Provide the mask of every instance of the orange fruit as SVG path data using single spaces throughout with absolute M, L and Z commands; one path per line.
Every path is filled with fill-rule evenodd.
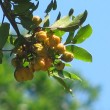
M 55 35 L 51 35 L 53 36 L 49 36 L 49 44 L 50 46 L 54 46 L 58 45 L 61 41 L 59 37 Z
M 45 41 L 47 37 L 47 33 L 44 31 L 39 31 L 38 33 L 37 31 L 35 35 L 38 41 Z
M 69 62 L 73 60 L 74 56 L 71 52 L 69 52 L 65 51 L 65 52 L 61 57 L 62 60 L 66 62 Z
M 59 43 L 55 48 L 55 49 L 59 54 L 63 54 L 66 50 L 65 46 L 61 43 Z
M 17 68 L 15 71 L 14 75 L 16 80 L 19 82 L 30 80 L 34 79 L 33 78 L 33 72 L 27 67 L 20 67 L 22 68 Z

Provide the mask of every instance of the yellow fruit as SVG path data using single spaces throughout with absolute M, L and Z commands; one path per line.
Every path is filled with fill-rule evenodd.
M 44 47 L 41 43 L 37 43 L 35 44 L 34 45 L 34 50 L 37 55 L 42 56 L 46 56 L 47 54 L 46 48 L 44 48 Z
M 17 68 L 15 71 L 14 75 L 16 80 L 19 82 L 30 80 L 34 79 L 33 78 L 33 72 L 27 67 L 20 67 L 22 68 Z
M 34 22 L 32 23 L 36 23 L 34 24 L 38 26 L 42 21 L 42 19 L 38 16 L 33 16 L 32 21 Z
M 53 36 L 49 36 L 49 45 L 54 47 L 54 46 L 58 45 L 61 41 L 59 37 L 55 35 L 51 35 Z
M 61 62 L 60 62 L 56 65 L 55 66 L 57 70 L 63 70 L 65 66 L 65 63 Z
M 45 41 L 47 37 L 47 33 L 44 31 L 38 31 L 40 32 L 36 32 L 36 34 L 35 34 L 38 41 Z
M 40 57 L 39 56 L 36 60 L 35 58 L 32 64 L 34 70 L 37 71 L 42 70 L 43 67 L 44 69 L 45 63 L 44 58 Z
M 62 55 L 61 59 L 66 62 L 69 62 L 73 60 L 74 56 L 72 53 L 65 51 L 66 52 Z
M 61 43 L 59 43 L 55 48 L 55 49 L 59 54 L 63 54 L 66 50 L 65 46 Z
M 47 57 L 44 58 L 45 62 L 45 66 L 41 69 L 45 71 L 46 71 L 51 67 L 52 63 L 52 59 L 51 59 Z

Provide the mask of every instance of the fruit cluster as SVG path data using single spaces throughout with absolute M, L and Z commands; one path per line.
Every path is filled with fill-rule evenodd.
M 14 74 L 16 80 L 20 82 L 30 80 L 32 79 L 34 75 L 33 73 L 36 71 L 41 71 L 39 70 L 46 71 L 51 71 L 50 67 L 51 68 L 53 68 L 58 71 L 61 70 L 63 70 L 65 66 L 65 63 L 63 62 L 69 62 L 73 60 L 73 54 L 67 51 L 65 45 L 61 43 L 61 38 L 55 35 L 51 32 L 48 32 L 41 30 L 35 32 L 34 37 L 32 35 L 29 39 L 30 42 L 28 43 L 26 43 L 18 47 L 15 52 L 16 53 L 16 57 L 12 59 L 12 65 L 16 68 Z

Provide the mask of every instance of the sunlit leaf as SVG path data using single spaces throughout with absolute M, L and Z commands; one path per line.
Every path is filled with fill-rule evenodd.
M 74 45 L 70 45 L 66 46 L 67 51 L 69 51 L 73 53 L 74 54 L 74 58 L 79 59 L 77 60 L 81 60 L 87 62 L 92 62 L 92 56 L 89 52 L 82 48 Z
M 85 13 L 80 14 L 77 16 L 72 20 L 70 20 L 70 16 L 67 16 L 62 18 L 57 21 L 50 27 L 48 28 L 51 28 L 53 30 L 57 29 L 68 32 L 73 31 L 79 28 L 79 27 L 85 20 L 87 16 L 87 11 L 83 12 Z
M 69 71 L 63 71 L 63 73 L 64 77 L 69 79 L 82 81 L 76 74 L 68 72 Z
M 90 25 L 89 24 L 83 27 L 81 27 L 81 28 L 77 33 L 73 40 L 73 43 L 76 44 L 81 43 L 87 39 L 88 38 L 89 38 L 92 33 L 92 29 Z
M 2 49 L 6 42 L 8 38 L 10 26 L 8 23 L 4 23 L 0 25 L 0 49 Z

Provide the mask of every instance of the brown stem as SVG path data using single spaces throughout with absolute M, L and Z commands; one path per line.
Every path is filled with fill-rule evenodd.
M 9 10 L 7 10 L 7 9 L 4 5 L 2 1 L 3 0 L 0 0 L 0 4 L 4 14 L 7 18 L 16 32 L 18 37 L 21 37 L 21 35 L 17 25 L 15 21 L 15 17 L 14 19 L 13 14 L 12 16 L 9 12 Z

